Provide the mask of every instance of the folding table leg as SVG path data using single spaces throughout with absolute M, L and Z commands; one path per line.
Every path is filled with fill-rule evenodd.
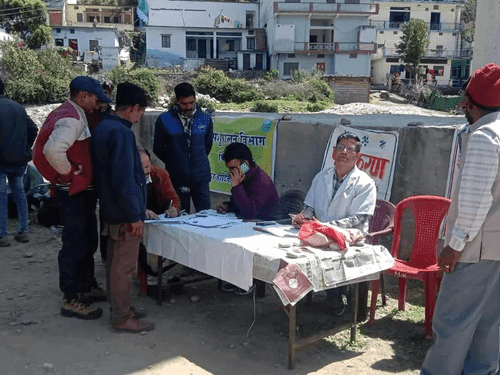
M 351 333 L 351 343 L 355 342 L 356 340 L 357 317 L 358 312 L 359 300 L 359 283 L 355 283 L 357 284 L 354 284 L 354 305 L 352 311 Z
M 296 355 L 295 357 L 296 347 L 296 306 L 287 305 L 286 309 L 288 310 L 289 326 L 288 349 L 288 365 L 289 369 L 293 369 L 295 367 Z
M 163 284 L 162 280 L 163 272 L 163 258 L 159 255 L 157 258 L 157 290 L 158 294 L 157 299 L 157 305 L 162 305 L 162 298 Z

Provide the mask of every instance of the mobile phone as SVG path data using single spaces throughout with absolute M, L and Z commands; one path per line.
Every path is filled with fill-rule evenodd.
M 248 165 L 246 163 L 242 163 L 239 167 L 241 172 L 243 175 L 247 173 L 250 169 Z

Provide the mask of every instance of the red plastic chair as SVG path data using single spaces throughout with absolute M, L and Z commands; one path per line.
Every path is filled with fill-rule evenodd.
M 426 338 L 432 338 L 432 319 L 434 311 L 437 290 L 442 278 L 442 274 L 437 265 L 437 244 L 440 225 L 448 210 L 451 200 L 443 197 L 435 196 L 415 196 L 404 199 L 396 205 L 394 216 L 394 232 L 391 252 L 397 263 L 390 269 L 383 272 L 388 275 L 393 275 L 399 278 L 399 292 L 398 307 L 400 311 L 404 311 L 407 292 L 407 279 L 418 279 L 423 281 L 425 290 L 425 332 Z M 401 237 L 402 216 L 404 209 L 410 209 L 413 214 L 415 232 L 413 246 L 410 259 L 407 261 L 399 259 L 398 255 Z M 372 298 L 372 310 L 376 308 L 373 304 L 377 297 Z
M 374 214 L 370 220 L 369 227 L 369 232 L 366 238 L 366 243 L 373 245 L 379 245 L 381 237 L 390 235 L 393 231 L 394 223 L 393 218 L 395 207 L 392 203 L 382 200 L 377 200 Z M 371 303 L 369 324 L 373 324 L 374 320 L 377 297 L 379 289 L 381 289 L 382 299 L 382 305 L 386 305 L 383 274 L 381 271 L 379 279 L 372 282 L 372 299 Z

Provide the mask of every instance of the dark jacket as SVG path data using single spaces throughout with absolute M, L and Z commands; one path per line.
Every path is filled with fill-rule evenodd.
M 6 98 L 0 94 L 0 165 L 7 167 L 25 166 L 32 158 L 32 153 L 31 149 L 38 133 L 38 128 L 32 120 L 27 114 L 25 108 L 20 104 L 12 100 Z
M 102 121 L 95 128 L 91 140 L 91 149 L 94 166 L 95 180 L 99 201 L 101 213 L 107 223 L 114 224 L 133 223 L 145 219 L 147 192 L 144 171 L 136 144 L 135 137 L 131 129 L 132 123 L 113 114 L 105 116 Z
M 185 187 L 207 184 L 211 179 L 211 171 L 208 156 L 211 150 L 213 141 L 213 122 L 209 114 L 197 107 L 191 134 L 190 150 L 188 150 L 187 139 L 181 120 L 175 111 L 171 109 L 167 112 L 162 113 L 156 120 L 153 150 L 154 154 L 165 163 L 165 168 L 169 173 L 174 187 L 187 186 Z
M 245 219 L 276 220 L 281 219 L 281 210 L 279 197 L 274 184 L 268 175 L 258 166 L 255 166 L 247 172 L 242 183 L 232 188 L 232 195 L 229 204 L 229 211 L 234 212 L 239 216 Z

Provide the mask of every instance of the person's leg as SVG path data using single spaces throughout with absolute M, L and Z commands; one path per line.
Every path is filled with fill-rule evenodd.
M 67 192 L 57 188 L 57 194 L 61 203 L 63 232 L 62 230 L 62 247 L 58 256 L 60 280 L 60 288 L 67 300 L 77 299 L 77 294 L 79 290 L 78 269 L 80 261 L 87 254 L 88 248 L 88 240 L 85 233 L 84 198 L 82 192 L 71 196 Z
M 487 293 L 493 269 L 486 266 L 484 262 L 477 263 L 458 263 L 454 271 L 444 275 L 440 288 L 433 319 L 434 342 L 427 353 L 422 366 L 421 374 L 430 375 L 461 375 L 462 371 L 479 323 L 482 319 L 490 297 Z
M 19 226 L 18 233 L 26 233 L 28 230 L 28 207 L 24 187 L 23 179 L 26 168 L 26 166 L 21 167 L 12 167 L 10 172 L 8 175 L 9 185 L 11 189 L 12 193 L 13 199 L 17 207 Z
M 339 286 L 338 288 L 330 289 L 326 290 L 328 304 L 333 315 L 339 316 L 342 315 L 345 311 L 346 306 L 345 305 L 342 294 L 342 290 Z
M 94 255 L 97 250 L 98 244 L 97 221 L 95 213 L 96 201 L 96 191 L 83 191 L 82 194 L 83 202 L 84 228 L 83 230 L 87 239 L 87 251 L 85 255 L 81 260 L 78 267 L 78 277 L 80 281 L 80 292 L 90 292 L 92 288 L 96 288 L 98 285 L 94 275 L 95 275 Z
M 500 298 L 498 298 L 498 292 L 500 288 L 500 261 L 485 261 L 483 272 L 489 273 L 490 277 L 487 285 L 484 285 L 485 291 L 484 298 L 485 304 L 482 317 L 477 326 L 474 336 L 470 345 L 470 349 L 465 361 L 463 375 L 482 375 L 497 374 L 499 369 L 500 331 Z
M 5 168 L 0 165 L 0 238 L 2 246 L 8 246 L 9 244 L 7 237 L 8 235 L 8 208 L 7 185 L 7 176 L 5 172 Z
M 131 294 L 133 281 L 132 279 L 136 268 L 141 238 L 135 237 L 131 235 L 127 224 L 123 224 L 119 226 L 112 226 L 109 238 L 108 248 L 111 259 L 109 273 L 109 292 L 111 308 L 111 324 L 115 326 L 125 322 L 131 318 L 133 314 L 130 308 Z
M 190 192 L 196 212 L 209 209 L 211 208 L 211 203 L 209 186 L 208 183 L 203 185 L 195 185 L 190 188 Z

